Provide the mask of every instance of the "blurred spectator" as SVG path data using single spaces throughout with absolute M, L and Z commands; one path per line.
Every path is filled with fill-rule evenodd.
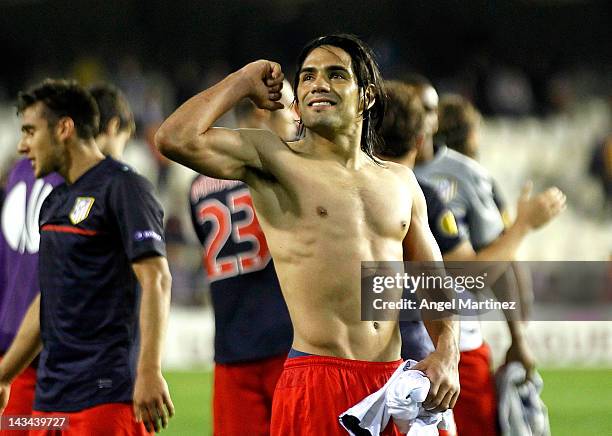
M 106 73 L 104 64 L 100 59 L 94 56 L 82 56 L 75 61 L 69 74 L 72 77 L 78 81 L 81 85 L 86 86 L 102 82 L 106 80 Z
M 534 106 L 534 98 L 529 78 L 519 67 L 505 67 L 499 66 L 490 73 L 486 86 L 486 90 L 489 106 L 494 113 L 498 114 L 518 116 L 523 116 L 532 113 Z
M 604 192 L 608 207 L 612 206 L 612 133 L 593 150 L 589 169 L 590 174 L 599 181 Z
M 438 132 L 436 136 L 436 143 L 443 143 L 449 147 L 473 159 L 478 160 L 478 155 L 479 141 L 478 137 L 479 127 L 482 117 L 476 108 L 467 100 L 458 95 L 448 94 L 443 96 L 440 102 L 438 110 Z

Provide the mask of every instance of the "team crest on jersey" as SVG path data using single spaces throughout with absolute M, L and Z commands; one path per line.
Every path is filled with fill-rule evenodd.
M 449 236 L 458 236 L 458 229 L 454 215 L 450 210 L 449 210 L 444 213 L 440 219 L 439 223 L 439 227 L 441 232 Z
M 93 205 L 96 199 L 92 197 L 77 197 L 74 205 L 69 215 L 70 220 L 73 225 L 75 225 L 85 220 L 88 216 Z

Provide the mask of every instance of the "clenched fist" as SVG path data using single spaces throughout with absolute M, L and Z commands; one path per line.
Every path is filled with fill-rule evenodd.
M 281 93 L 284 77 L 280 64 L 271 61 L 263 60 L 259 60 L 248 64 L 241 69 L 244 79 L 248 81 L 250 89 L 248 95 L 257 107 L 269 110 L 276 110 L 284 108 L 283 104 L 278 101 L 281 99 Z

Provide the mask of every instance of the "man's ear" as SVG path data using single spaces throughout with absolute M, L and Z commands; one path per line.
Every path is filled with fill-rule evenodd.
M 76 135 L 76 129 L 73 118 L 68 117 L 63 117 L 58 120 L 55 129 L 56 133 L 59 139 L 64 141 L 68 139 L 73 135 Z
M 371 109 L 374 104 L 376 100 L 376 92 L 375 87 L 372 83 L 366 88 L 365 95 L 365 110 L 367 110 Z
M 370 109 L 374 104 L 376 100 L 376 93 L 374 85 L 370 83 L 365 89 L 365 91 L 360 99 L 360 111 L 364 112 Z
M 108 122 L 105 131 L 100 133 L 105 133 L 109 136 L 112 137 L 116 136 L 119 132 L 120 128 L 120 118 L 116 116 L 113 116 Z

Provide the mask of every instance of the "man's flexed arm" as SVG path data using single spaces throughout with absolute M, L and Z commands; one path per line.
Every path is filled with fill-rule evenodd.
M 249 97 L 258 107 L 270 110 L 280 109 L 284 106 L 279 102 L 284 76 L 279 64 L 264 60 L 260 60 L 249 64 L 228 76 L 223 80 L 212 87 L 199 93 L 180 106 L 162 125 L 156 133 L 155 142 L 162 154 L 201 173 L 214 177 L 230 179 L 245 179 L 247 166 L 261 170 L 261 163 L 253 140 L 247 131 L 211 128 L 215 121 L 242 99 Z
M 436 349 L 413 368 L 423 371 L 431 381 L 431 387 L 426 400 L 423 404 L 425 408 L 436 412 L 445 410 L 454 406 L 459 394 L 459 379 L 458 372 L 459 350 L 459 322 L 453 318 L 432 320 L 425 318 L 423 322 Z M 442 262 L 442 255 L 428 225 L 427 210 L 425 199 L 416 179 L 412 175 L 413 196 L 412 215 L 409 229 L 404 241 L 404 261 Z

